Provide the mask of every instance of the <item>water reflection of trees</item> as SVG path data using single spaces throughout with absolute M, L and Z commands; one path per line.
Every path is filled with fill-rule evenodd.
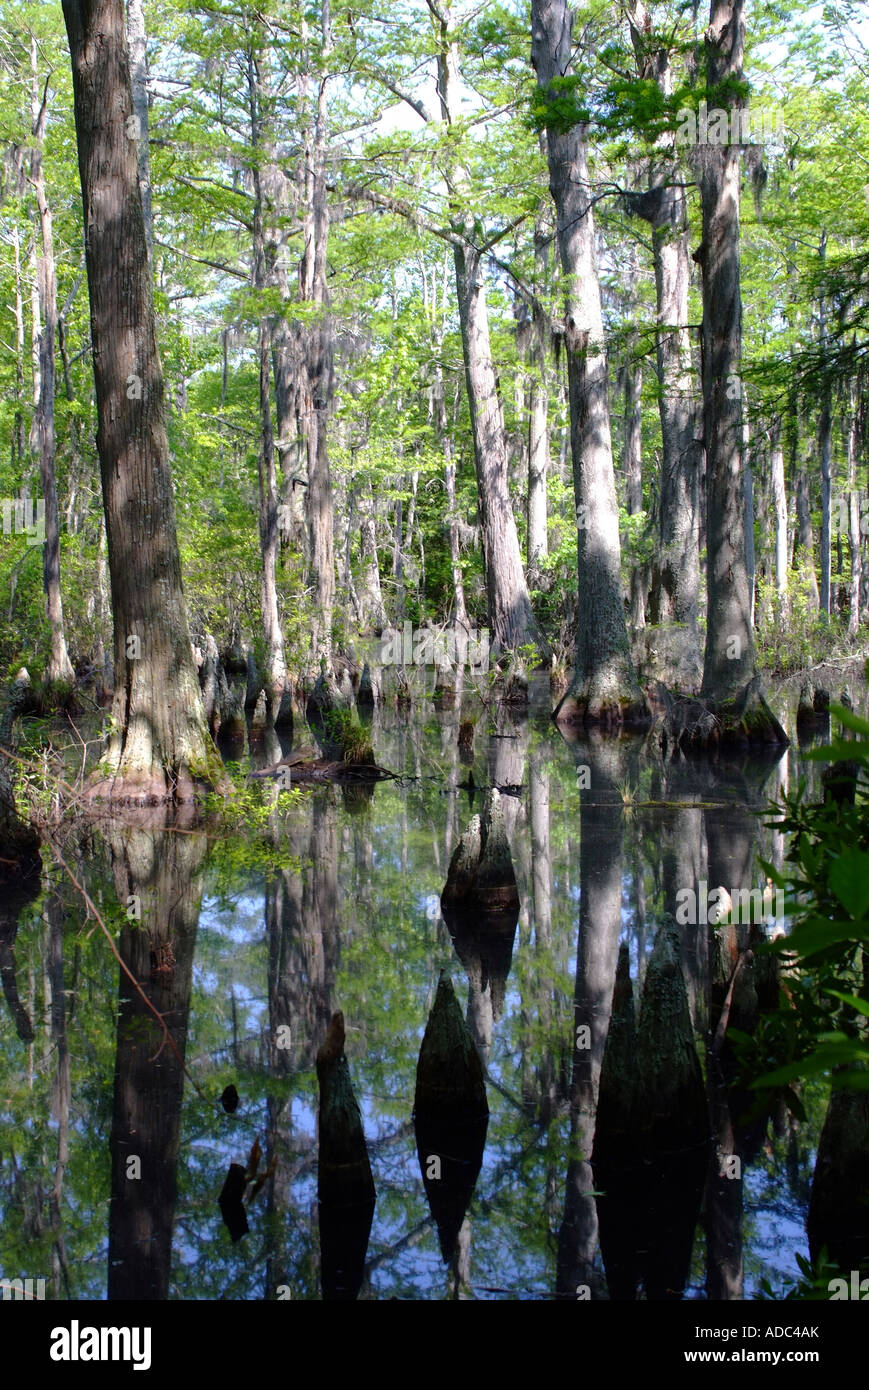
M 191 1068 L 209 1099 L 187 1090 L 171 1048 L 159 1049 L 160 1031 L 124 977 L 116 991 L 122 1003 L 94 1026 L 94 1008 L 115 968 L 98 939 L 63 940 L 84 921 L 80 904 L 44 903 L 45 997 L 28 924 L 0 935 L 6 1030 L 0 1039 L 4 1057 L 34 1048 L 18 1030 L 45 1036 L 58 1140 L 40 1177 L 41 1230 L 55 1221 L 54 1288 L 85 1288 L 87 1241 L 81 1173 L 99 1166 L 105 1143 L 97 1096 L 114 1069 L 111 1124 L 110 1297 L 273 1296 L 286 1284 L 296 1297 L 319 1297 L 315 1056 L 336 1009 L 346 1012 L 348 1057 L 379 1194 L 362 1293 L 468 1297 L 487 1289 L 551 1291 L 571 1300 L 584 1284 L 595 1298 L 608 1296 L 592 1165 L 600 1079 L 620 942 L 626 943 L 636 1001 L 663 913 L 675 914 L 680 889 L 721 882 L 732 889 L 759 885 L 756 852 L 782 853 L 751 811 L 766 800 L 768 772 L 750 765 L 663 763 L 643 756 L 638 742 L 601 741 L 570 751 L 544 726 L 495 710 L 459 745 L 459 709 L 438 715 L 436 729 L 396 717 L 374 727 L 378 757 L 387 767 L 412 769 L 418 781 L 381 785 L 364 809 L 348 808 L 336 788 L 312 789 L 291 813 L 274 818 L 272 845 L 295 861 L 263 882 L 258 870 L 206 868 L 202 835 L 160 827 L 112 835 L 109 898 L 140 897 L 142 920 L 124 923 L 118 946 L 147 996 L 165 1013 L 182 1054 L 191 1018 L 198 1040 Z M 445 1266 L 419 1177 L 411 1120 L 415 1065 L 439 970 L 451 968 L 458 998 L 488 1069 L 490 1116 L 483 1164 L 450 1261 Z M 741 1179 L 719 1178 L 721 1152 L 759 1165 L 771 1192 L 789 1189 L 805 1205 L 811 1149 L 804 1127 L 779 1114 L 773 1150 L 766 1118 L 747 1123 L 725 1037 L 709 1076 L 716 1145 L 689 1283 L 713 1297 L 741 1297 L 750 1255 Z M 432 913 L 456 840 L 482 801 L 458 783 L 501 786 L 522 904 L 517 931 L 499 958 L 479 922 L 462 937 Z M 701 1045 L 714 1037 L 749 930 L 680 925 L 679 942 L 692 1019 Z M 273 1168 L 244 1238 L 234 1247 L 219 1224 L 216 1201 L 229 1161 L 243 1161 L 257 1133 Z M 750 1023 L 768 996 L 756 963 L 744 958 L 728 1018 Z M 227 905 L 216 926 L 212 902 L 197 943 L 196 920 L 201 893 L 219 871 Z M 228 1079 L 237 1081 L 244 1105 L 230 1122 L 214 1102 Z M 69 1125 L 69 1095 L 87 1097 L 82 1124 Z M 129 1178 L 126 1159 L 137 1154 L 151 1177 Z M 591 787 L 578 792 L 575 766 L 589 766 Z M 83 949 L 86 967 L 77 986 L 69 965 Z
M 203 868 L 207 847 L 206 835 L 179 827 L 160 830 L 134 829 L 117 831 L 107 837 L 118 902 L 129 905 L 134 917 L 123 925 L 117 950 L 140 989 L 134 989 L 126 973 L 120 972 L 111 1136 L 111 1198 L 109 1214 L 108 1295 L 110 1299 L 164 1300 L 169 1294 L 173 1227 L 177 1199 L 184 1070 L 196 937 L 203 887 Z M 164 1019 L 174 1046 L 167 1046 L 148 1002 Z

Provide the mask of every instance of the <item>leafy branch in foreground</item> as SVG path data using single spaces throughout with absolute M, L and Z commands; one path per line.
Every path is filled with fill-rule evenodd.
M 806 757 L 831 764 L 823 773 L 824 802 L 807 803 L 804 783 L 769 809 L 775 818 L 768 823 L 790 835 L 789 868 L 780 875 L 770 863 L 764 866 L 777 886 L 787 889 L 786 908 L 795 921 L 791 933 L 757 948 L 778 953 L 786 966 L 779 1009 L 764 1019 L 752 1040 L 742 1039 L 742 1065 L 753 1074 L 752 1088 L 761 1091 L 785 1086 L 793 1108 L 792 1082 L 815 1075 L 830 1074 L 835 1090 L 869 1091 L 869 722 L 843 706 L 831 705 L 831 714 L 853 738 L 840 734 L 827 746 L 812 750 Z

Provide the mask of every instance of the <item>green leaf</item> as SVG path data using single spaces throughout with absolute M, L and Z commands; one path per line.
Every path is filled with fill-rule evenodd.
M 830 995 L 839 999 L 847 1004 L 865 1017 L 869 1018 L 869 1002 L 851 994 L 844 993 L 840 991 L 828 988 L 825 992 Z
M 803 755 L 807 760 L 827 762 L 833 762 L 847 760 L 866 761 L 867 755 L 866 742 L 836 739 L 830 745 L 817 747 L 809 750 Z
M 829 712 L 847 728 L 865 736 L 869 736 L 869 721 L 857 715 L 853 711 L 842 705 L 831 703 Z
M 751 1083 L 751 1089 L 759 1090 L 784 1085 L 798 1079 L 830 1073 L 836 1068 L 849 1062 L 869 1060 L 869 1047 L 851 1041 L 842 1041 L 819 1048 L 805 1057 L 764 1075 Z M 840 1085 L 840 1079 L 837 1075 L 836 1084 Z
M 843 921 L 832 921 L 812 916 L 798 925 L 788 937 L 782 937 L 769 944 L 780 954 L 794 952 L 802 958 L 807 958 L 839 943 L 854 940 L 855 932 L 854 920 Z
M 829 880 L 832 889 L 842 906 L 856 918 L 865 916 L 869 903 L 869 854 L 854 848 L 843 851 L 830 869 Z

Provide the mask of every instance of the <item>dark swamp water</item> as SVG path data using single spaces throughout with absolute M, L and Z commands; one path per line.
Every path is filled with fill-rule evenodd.
M 326 1262 L 369 1299 L 562 1299 L 619 1297 L 759 1299 L 763 1280 L 779 1296 L 798 1280 L 797 1254 L 808 1255 L 805 1217 L 827 1085 L 805 1084 L 805 1122 L 782 1110 L 746 1126 L 734 1101 L 732 1133 L 714 1116 L 713 1145 L 698 1140 L 685 1113 L 672 1116 L 675 1158 L 637 1180 L 628 1158 L 591 1170 L 601 1070 L 621 946 L 625 947 L 636 1002 L 663 916 L 702 884 L 763 888 L 759 857 L 781 866 L 785 843 L 758 815 L 782 785 L 817 787 L 822 765 L 805 762 L 796 740 L 781 758 L 665 763 L 638 739 L 565 741 L 543 715 L 480 710 L 472 748 L 459 750 L 457 712 L 379 713 L 372 728 L 377 762 L 400 776 L 370 788 L 313 787 L 279 798 L 272 787 L 247 829 L 144 829 L 112 823 L 65 842 L 66 861 L 104 919 L 143 994 L 134 992 L 81 896 L 57 865 L 46 871 L 39 898 L 2 907 L 0 1033 L 0 1270 L 4 1278 L 45 1278 L 48 1299 L 315 1300 L 323 1296 L 321 1233 L 332 1243 Z M 442 970 L 448 973 L 484 1071 L 489 1119 L 459 1134 L 414 1134 L 416 1064 Z M 366 1244 L 367 1214 L 340 1202 L 324 1219 L 318 1207 L 318 1052 L 336 1010 L 344 1013 L 349 1074 L 360 1108 L 377 1199 Z M 483 800 L 470 783 L 498 787 L 521 901 L 517 920 L 443 919 L 439 900 L 455 845 Z M 718 933 L 690 921 L 675 928 L 688 1005 L 704 1077 Z M 244 1208 L 223 1185 L 242 1182 L 254 1146 L 258 1189 Z M 722 1177 L 714 1142 L 739 1157 L 740 1177 Z M 165 1017 L 177 1051 L 164 1042 L 142 995 Z M 442 1153 L 446 1172 L 422 1179 L 430 1153 Z M 774 702 L 789 731 L 794 723 L 784 693 Z M 275 745 L 254 751 L 253 764 L 273 761 Z M 237 1109 L 220 1103 L 227 1087 L 237 1088 Z

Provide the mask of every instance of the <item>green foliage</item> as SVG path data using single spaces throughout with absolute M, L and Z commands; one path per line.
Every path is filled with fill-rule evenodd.
M 818 611 L 817 604 L 813 599 L 807 572 L 790 570 L 788 574 L 786 593 L 781 597 L 776 591 L 774 583 L 758 579 L 758 613 L 756 633 L 756 647 L 759 666 L 770 675 L 788 677 L 822 662 L 852 654 L 856 645 L 847 635 L 847 622 L 837 614 L 828 619 Z M 861 650 L 861 639 L 857 638 L 856 649 Z
M 827 1252 L 823 1251 L 814 1265 L 809 1259 L 797 1252 L 795 1257 L 801 1276 L 796 1282 L 775 1288 L 766 1276 L 760 1280 L 760 1300 L 765 1301 L 830 1301 L 829 1285 L 832 1278 L 840 1276 L 841 1272 L 838 1267 L 829 1263 Z
M 375 759 L 369 731 L 362 724 L 356 711 L 339 708 L 325 713 L 323 717 L 323 721 L 330 739 L 338 745 L 344 762 L 361 765 L 374 765 Z
M 795 918 L 790 934 L 757 949 L 778 954 L 786 967 L 779 1010 L 763 1019 L 750 1046 L 743 1046 L 743 1057 L 757 1091 L 786 1086 L 788 1099 L 793 1102 L 792 1082 L 815 1075 L 832 1076 L 835 1087 L 861 1090 L 869 1088 L 869 801 L 869 723 L 842 706 L 831 705 L 831 716 L 857 737 L 836 736 L 828 747 L 815 748 L 806 757 L 831 763 L 828 781 L 834 769 L 845 780 L 838 790 L 830 785 L 823 803 L 807 803 L 804 783 L 769 810 L 776 818 L 769 822 L 789 834 L 788 870 L 780 876 L 770 864 L 764 865 L 774 882 L 787 891 L 786 909 Z

